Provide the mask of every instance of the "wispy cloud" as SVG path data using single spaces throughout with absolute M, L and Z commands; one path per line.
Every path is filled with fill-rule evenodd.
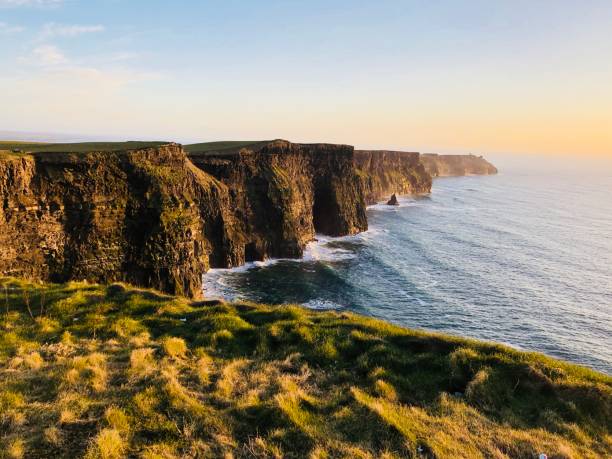
M 106 28 L 102 25 L 67 25 L 52 23 L 46 23 L 41 32 L 41 38 L 46 39 L 56 37 L 74 37 L 85 34 L 103 32 Z
M 54 66 L 67 63 L 67 59 L 63 52 L 55 45 L 46 44 L 37 47 L 33 49 L 30 56 L 21 59 L 20 61 L 42 66 Z
M 0 35 L 8 35 L 21 32 L 25 30 L 23 27 L 19 26 L 12 26 L 4 22 L 0 22 Z
M 71 81 L 80 85 L 92 83 L 99 83 L 108 88 L 112 87 L 117 88 L 140 81 L 155 80 L 161 78 L 160 74 L 148 72 L 121 66 L 108 65 L 98 62 L 99 65 L 92 65 L 66 55 L 62 49 L 52 44 L 41 44 L 33 49 L 26 55 L 18 59 L 19 63 L 31 66 L 27 73 L 33 77 L 37 75 L 43 79 L 54 77 L 60 82 L 64 77 L 66 82 Z M 106 63 L 128 60 L 132 57 L 127 55 L 116 59 L 110 58 Z M 35 71 L 33 67 L 39 67 Z M 70 83 L 65 86 L 70 87 Z
M 0 8 L 6 8 L 29 7 L 51 7 L 58 6 L 63 3 L 64 0 L 0 0 Z

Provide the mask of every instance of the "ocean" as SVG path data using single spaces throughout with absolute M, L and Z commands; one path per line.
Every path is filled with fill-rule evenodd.
M 504 343 L 522 350 L 536 351 L 612 374 L 612 162 L 605 159 L 498 155 L 486 157 L 501 170 L 498 175 L 445 178 L 435 179 L 431 195 L 419 197 L 402 196 L 399 208 L 380 204 L 368 207 L 369 230 L 359 235 L 340 238 L 317 237 L 317 241 L 310 244 L 302 260 L 271 260 L 228 270 L 212 270 L 204 276 L 205 296 L 232 300 L 244 299 L 274 304 L 297 303 L 316 309 L 347 310 L 380 318 L 405 326 Z

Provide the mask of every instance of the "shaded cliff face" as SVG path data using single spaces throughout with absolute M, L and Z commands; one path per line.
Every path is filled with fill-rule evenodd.
M 206 150 L 196 145 L 187 147 L 189 157 L 197 167 L 218 179 L 228 187 L 235 220 L 245 241 L 244 261 L 262 260 L 271 257 L 301 257 L 307 243 L 313 239 L 316 232 L 334 236 L 353 234 L 367 229 L 365 205 L 360 183 L 353 166 L 353 148 L 348 146 L 320 144 L 304 145 L 279 140 L 216 150 Z
M 193 166 L 177 144 L 126 151 L 79 153 L 40 153 L 0 158 L 0 274 L 55 281 L 82 279 L 99 282 L 125 281 L 138 285 L 156 288 L 168 292 L 198 297 L 201 289 L 201 275 L 211 266 L 234 266 L 242 262 L 242 246 L 240 233 L 235 232 L 227 187 Z
M 421 160 L 429 174 L 433 177 L 453 176 L 476 175 L 492 175 L 498 172 L 495 167 L 481 156 L 469 155 L 449 155 L 427 154 L 421 154 Z
M 430 193 L 432 181 L 424 166 L 421 162 L 419 153 L 390 151 L 373 151 L 355 150 L 354 163 L 361 181 L 365 198 L 367 204 L 374 204 L 379 201 L 389 199 L 392 194 L 407 194 Z

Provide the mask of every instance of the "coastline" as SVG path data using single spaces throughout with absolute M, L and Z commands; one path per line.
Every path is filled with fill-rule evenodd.
M 398 208 L 381 205 L 369 207 L 370 230 L 366 233 L 330 246 L 353 252 L 340 261 L 330 257 L 319 264 L 311 260 L 288 261 L 238 274 L 228 274 L 229 287 L 223 286 L 225 292 L 243 292 L 249 300 L 273 303 L 298 303 L 358 312 L 387 320 L 405 326 L 506 343 L 518 349 L 542 352 L 552 356 L 610 373 L 610 357 L 605 345 L 606 323 L 605 300 L 605 289 L 596 275 L 603 267 L 578 285 L 569 281 L 550 291 L 555 282 L 553 274 L 562 269 L 579 269 L 576 279 L 589 271 L 579 259 L 563 261 L 562 266 L 553 264 L 560 253 L 547 235 L 545 227 L 557 225 L 555 202 L 543 202 L 544 209 L 533 207 L 533 221 L 521 205 L 528 196 L 535 198 L 547 189 L 547 183 L 538 178 L 536 189 L 528 186 L 530 178 L 522 179 L 519 171 L 489 178 L 471 177 L 437 180 L 432 196 L 414 201 L 407 195 L 405 205 Z M 576 249 L 590 254 L 589 238 Z M 543 221 L 537 216 L 541 212 L 551 212 L 551 217 Z M 540 320 L 537 311 L 546 311 L 549 321 Z M 513 223 L 521 214 L 526 222 L 520 225 Z M 544 270 L 546 265 L 552 267 L 549 276 Z M 594 251 L 600 242 L 592 240 Z

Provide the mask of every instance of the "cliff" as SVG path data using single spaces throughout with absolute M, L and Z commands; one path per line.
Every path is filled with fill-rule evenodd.
M 233 266 L 241 262 L 240 234 L 234 230 L 228 191 L 226 186 L 193 166 L 179 145 L 168 144 L 134 150 L 94 152 L 43 152 L 24 155 L 3 155 L 0 162 L 0 273 L 28 278 L 57 281 L 77 279 L 101 282 L 121 280 L 142 286 L 148 286 L 172 293 L 197 296 L 201 288 L 201 275 L 211 266 Z
M 433 177 L 455 176 L 474 175 L 492 175 L 498 172 L 495 167 L 481 156 L 469 155 L 449 155 L 427 154 L 421 154 L 421 161 L 424 165 L 428 173 Z
M 34 146 L 32 153 L 3 153 L 0 157 L 0 274 L 50 281 L 87 280 L 95 282 L 123 281 L 175 294 L 198 296 L 201 292 L 201 275 L 211 268 L 227 268 L 270 257 L 300 257 L 307 243 L 314 238 L 315 231 L 334 236 L 352 234 L 367 229 L 364 198 L 354 169 L 352 147 L 339 145 L 299 145 L 284 141 L 256 143 L 250 147 L 235 145 L 221 152 L 203 148 L 192 148 L 189 159 L 179 144 L 123 144 L 123 151 L 114 144 L 85 144 Z M 94 147 L 107 149 L 103 151 L 89 151 Z
M 231 142 L 218 144 L 199 144 L 186 146 L 189 157 L 197 167 L 223 182 L 229 188 L 232 208 L 236 209 L 235 217 L 246 242 L 245 261 L 261 260 L 270 257 L 302 257 L 305 245 L 314 238 L 315 233 L 337 236 L 353 234 L 367 229 L 367 220 L 363 195 L 358 177 L 353 166 L 353 148 L 345 145 L 315 144 L 295 144 L 282 140 L 248 144 Z
M 352 146 L 324 144 L 296 144 L 282 140 L 259 142 L 219 142 L 186 146 L 187 154 L 179 144 L 130 142 L 121 144 L 0 144 L 6 151 L 0 151 L 0 274 L 49 281 L 86 280 L 104 283 L 122 281 L 171 293 L 194 297 L 201 293 L 201 275 L 211 268 L 227 268 L 272 257 L 299 258 L 317 232 L 332 236 L 351 235 L 367 229 L 366 205 L 395 194 L 425 193 L 431 190 L 431 176 L 495 173 L 496 169 L 483 159 L 473 156 L 443 156 L 391 151 L 354 151 Z
M 364 195 L 367 204 L 374 204 L 380 200 L 387 199 L 393 194 L 407 194 L 430 193 L 432 183 L 431 177 L 421 162 L 419 153 L 411 152 L 385 151 L 373 151 L 355 150 L 354 163 L 361 181 Z

